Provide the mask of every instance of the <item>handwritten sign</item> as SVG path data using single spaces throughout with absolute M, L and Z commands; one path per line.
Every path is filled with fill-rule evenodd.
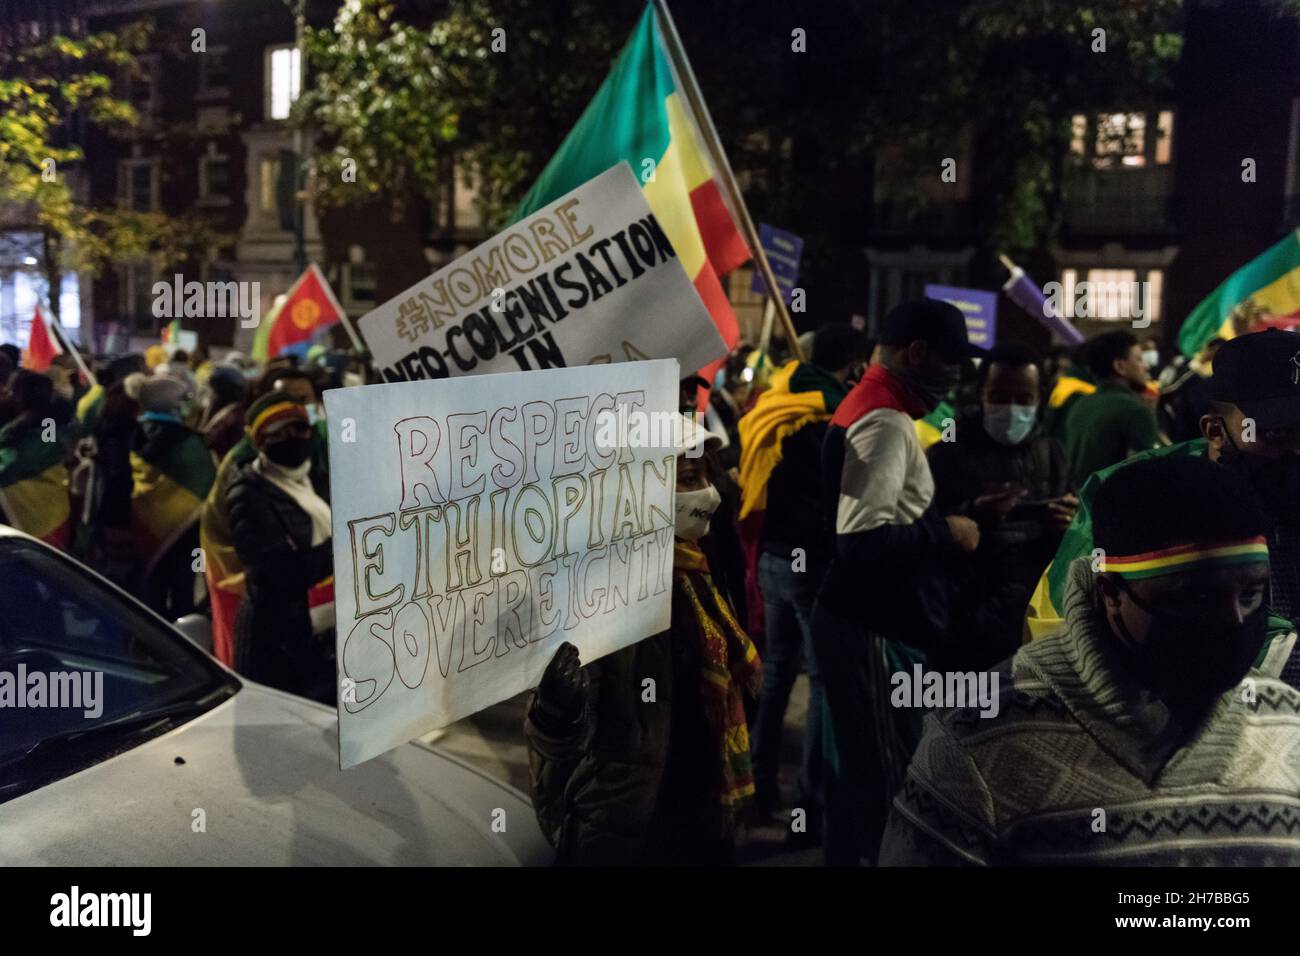
M 341 766 L 347 768 L 536 685 L 560 642 L 573 642 L 587 663 L 669 627 L 676 471 L 675 446 L 665 429 L 626 427 L 628 421 L 677 421 L 679 363 L 662 360 L 329 390 L 325 393 L 331 463 Z
M 630 166 L 625 161 L 504 231 L 360 319 L 359 327 L 386 381 L 392 382 L 658 358 L 676 358 L 691 372 L 726 354 L 727 349 L 708 312 L 645 199 Z

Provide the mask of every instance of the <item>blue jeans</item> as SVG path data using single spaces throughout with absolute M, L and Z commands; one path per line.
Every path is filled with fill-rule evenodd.
M 784 716 L 792 689 L 800 670 L 801 656 L 806 662 L 810 684 L 810 695 L 804 733 L 799 783 L 799 805 L 811 811 L 820 807 L 823 693 L 821 676 L 812 648 L 812 611 L 821 576 L 810 570 L 794 571 L 790 559 L 763 552 L 759 557 L 758 574 L 766 614 L 766 636 L 763 652 L 763 682 L 758 714 L 754 728 L 753 767 L 757 787 L 776 795 Z

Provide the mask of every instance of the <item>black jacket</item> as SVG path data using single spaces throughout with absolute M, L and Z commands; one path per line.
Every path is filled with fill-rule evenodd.
M 308 590 L 332 573 L 332 546 L 329 540 L 313 547 L 311 519 L 288 494 L 267 481 L 248 464 L 242 466 L 227 492 L 226 504 L 234 546 L 246 575 L 247 596 L 236 623 L 235 669 L 252 679 L 285 690 L 319 698 L 332 686 L 333 678 L 326 645 L 313 636 L 308 605 Z
M 1021 642 L 1025 607 L 1044 569 L 1054 557 L 1064 530 L 1032 512 L 1012 512 L 1000 520 L 977 515 L 973 510 L 973 501 L 1009 482 L 1025 490 L 1027 503 L 1057 498 L 1069 489 L 1069 471 L 1064 452 L 1057 440 L 1037 430 L 1017 446 L 1004 446 L 986 434 L 980 413 L 962 419 L 957 426 L 958 441 L 934 443 L 927 454 L 935 484 L 935 504 L 941 514 L 964 514 L 980 522 L 981 540 L 976 552 L 953 566 L 951 618 L 963 630 L 963 638 L 950 646 L 951 656 L 937 661 L 954 670 L 981 669 L 994 665 L 1016 651 Z
M 732 841 L 722 838 L 723 820 L 719 798 L 721 768 L 703 708 L 701 650 L 690 605 L 674 585 L 671 629 L 585 665 L 590 684 L 583 712 L 572 725 L 556 725 L 532 699 L 524 731 L 529 744 L 533 803 L 542 831 L 557 850 L 560 865 L 724 864 L 732 861 Z M 646 680 L 653 680 L 654 700 L 647 700 Z

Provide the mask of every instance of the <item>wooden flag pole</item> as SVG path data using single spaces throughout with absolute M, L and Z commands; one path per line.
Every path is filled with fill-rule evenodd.
M 797 334 L 769 262 L 760 242 L 758 232 L 750 216 L 685 52 L 665 0 L 653 0 L 670 58 L 679 77 L 689 105 L 713 163 L 722 181 L 721 185 L 730 198 L 730 204 L 739 219 L 743 234 L 775 305 L 793 356 L 800 361 L 804 360 L 797 338 Z

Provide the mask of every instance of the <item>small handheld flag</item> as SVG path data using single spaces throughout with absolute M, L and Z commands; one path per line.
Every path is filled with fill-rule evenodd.
M 48 370 L 54 358 L 63 352 L 50 332 L 39 305 L 37 305 L 31 327 L 28 347 L 23 357 L 22 367 L 41 372 Z

